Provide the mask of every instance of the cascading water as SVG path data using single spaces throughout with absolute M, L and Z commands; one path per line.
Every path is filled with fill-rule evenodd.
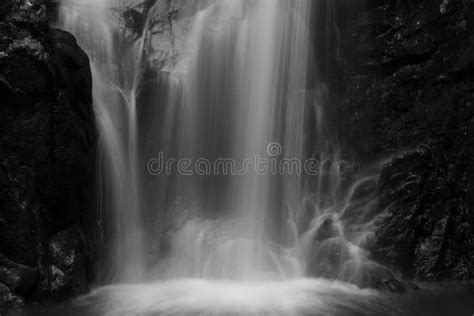
M 336 281 L 309 279 L 309 275 L 354 282 L 365 259 L 362 251 L 356 244 L 363 239 L 368 221 L 360 219 L 352 204 L 359 186 L 373 183 L 371 177 L 357 181 L 355 186 L 349 186 L 344 176 L 350 164 L 341 160 L 324 116 L 325 86 L 314 80 L 310 26 L 312 0 L 244 0 L 196 1 L 196 9 L 185 50 L 167 77 L 169 87 L 166 98 L 154 101 L 164 109 L 154 121 L 163 123 L 154 137 L 162 153 L 176 160 L 185 161 L 186 167 L 159 176 L 155 204 L 142 203 L 144 182 L 140 178 L 139 162 L 137 105 L 138 91 L 145 62 L 143 56 L 148 38 L 147 27 L 155 12 L 163 7 L 160 1 L 150 10 L 143 35 L 137 39 L 123 39 L 111 12 L 116 3 L 105 0 L 62 0 L 59 23 L 61 27 L 73 33 L 89 54 L 93 71 L 95 109 L 101 134 L 99 169 L 100 179 L 100 220 L 115 223 L 108 230 L 116 244 L 108 256 L 116 282 L 148 283 L 140 285 L 117 285 L 101 288 L 80 300 L 90 313 L 113 315 L 147 314 L 172 315 L 216 314 L 290 315 L 339 314 L 356 309 L 375 314 L 385 309 L 385 303 L 374 292 Z M 171 237 L 171 249 L 153 268 L 146 264 L 150 238 L 145 238 L 145 216 L 164 221 L 171 201 L 185 201 L 188 219 Z M 310 128 L 315 130 L 316 139 L 307 136 Z M 355 223 L 354 229 L 346 229 L 344 222 Z M 304 175 L 304 162 L 312 173 Z M 352 215 L 343 220 L 349 208 Z
M 165 278 L 192 277 L 244 280 L 267 279 L 290 279 L 307 275 L 309 263 L 315 274 L 337 279 L 352 279 L 362 256 L 360 249 L 345 239 L 343 222 L 339 219 L 350 200 L 352 190 L 343 179 L 351 164 L 340 159 L 340 153 L 327 125 L 324 110 L 326 89 L 324 85 L 311 79 L 313 68 L 310 25 L 312 2 L 307 0 L 291 1 L 260 0 L 256 1 L 218 1 L 207 3 L 196 13 L 188 40 L 189 50 L 176 70 L 171 72 L 172 82 L 165 111 L 165 124 L 160 133 L 159 143 L 172 145 L 159 148 L 168 157 L 184 158 L 194 163 L 204 159 L 213 175 L 179 174 L 172 179 L 167 174 L 159 189 L 163 197 L 171 185 L 176 186 L 176 196 L 197 208 L 198 218 L 207 213 L 212 220 L 192 219 L 176 234 L 168 264 L 160 271 Z M 326 259 L 338 251 L 345 253 L 337 267 Z M 303 170 L 303 163 L 317 161 L 312 170 Z M 314 139 L 307 136 L 312 124 L 315 130 Z M 312 112 L 315 117 L 314 123 L 307 119 Z M 352 240 L 360 240 L 360 236 L 354 232 Z M 264 164 L 268 170 L 258 165 L 259 157 Z
M 116 272 L 116 280 L 121 281 L 141 280 L 144 267 L 143 262 L 143 248 L 141 238 L 140 198 L 138 177 L 137 140 L 136 95 L 140 77 L 140 70 L 143 47 L 143 41 L 116 43 L 120 31 L 110 10 L 115 1 L 103 0 L 64 0 L 59 10 L 59 25 L 77 36 L 78 41 L 90 56 L 93 79 L 93 88 L 94 108 L 100 133 L 98 154 L 99 224 L 105 230 L 113 230 L 116 238 L 110 247 L 110 264 L 115 263 L 115 269 L 107 268 Z M 123 47 L 119 55 L 116 50 L 120 43 Z M 114 223 L 105 223 L 110 219 Z
M 256 2 L 234 1 L 218 1 L 197 12 L 188 41 L 195 51 L 187 59 L 187 72 L 173 75 L 183 88 L 172 86 L 167 121 L 176 122 L 176 126 L 166 127 L 178 130 L 175 155 L 195 161 L 205 158 L 217 173 L 209 177 L 178 176 L 177 183 L 178 196 L 197 205 L 204 213 L 219 214 L 221 223 L 202 224 L 182 230 L 190 239 L 182 242 L 190 246 L 172 260 L 173 273 L 191 276 L 242 279 L 253 279 L 271 275 L 294 277 L 302 275 L 302 270 L 298 268 L 294 258 L 271 248 L 264 233 L 265 222 L 280 214 L 274 211 L 282 201 L 295 206 L 301 195 L 299 179 L 292 179 L 256 170 L 253 165 L 244 171 L 245 159 L 254 159 L 256 155 L 264 156 L 269 144 L 280 139 L 284 141 L 286 154 L 302 162 L 303 154 L 303 125 L 296 122 L 302 122 L 306 102 L 308 43 L 309 36 L 305 23 L 309 5 L 308 1 L 282 2 L 265 0 Z M 189 253 L 196 253 L 197 269 L 193 264 L 182 272 L 175 270 Z M 231 175 L 232 171 L 221 169 L 215 170 L 221 157 L 226 157 L 229 169 L 233 167 L 243 171 L 240 175 Z M 209 226 L 220 225 L 221 234 Z M 199 234 L 204 234 L 203 238 L 212 240 L 210 245 L 208 240 L 199 239 Z M 173 143 L 172 139 L 164 139 L 162 143 Z M 171 135 L 166 129 L 161 135 Z M 276 144 L 278 151 L 284 146 Z M 198 234 L 193 237 L 192 230 Z M 195 221 L 187 225 L 196 225 Z

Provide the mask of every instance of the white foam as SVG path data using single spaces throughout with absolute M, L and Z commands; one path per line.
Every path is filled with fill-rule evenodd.
M 287 281 L 243 282 L 222 281 L 198 279 L 190 279 L 176 280 L 144 285 L 119 285 L 100 288 L 77 301 L 78 306 L 87 307 L 100 314 L 117 316 L 124 315 L 346 315 L 351 314 L 375 315 L 388 314 L 397 312 L 380 295 L 373 291 L 364 290 L 352 285 L 340 282 L 334 282 L 322 279 L 306 279 Z

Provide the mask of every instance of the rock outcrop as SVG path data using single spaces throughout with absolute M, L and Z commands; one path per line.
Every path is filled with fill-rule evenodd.
M 150 18 L 147 31 L 149 35 L 149 52 L 148 59 L 151 67 L 165 75 L 176 71 L 180 71 L 180 67 L 186 67 L 178 64 L 186 61 L 186 54 L 191 48 L 188 47 L 188 36 L 192 26 L 194 16 L 198 7 L 198 2 L 182 0 L 157 0 L 155 5 L 150 13 Z
M 405 278 L 419 280 L 472 279 L 474 268 L 474 163 L 472 159 L 474 152 L 474 5 L 473 1 L 449 0 L 438 1 L 421 0 L 417 1 L 375 1 L 356 18 L 341 29 L 341 54 L 332 60 L 337 70 L 332 89 L 339 92 L 333 99 L 334 104 L 333 119 L 339 124 L 338 131 L 344 147 L 352 149 L 362 163 L 369 164 L 378 159 L 398 157 L 384 167 L 379 183 L 376 210 L 383 215 L 375 224 L 375 230 L 367 245 L 374 259 L 401 272 Z
M 83 284 L 74 288 L 82 292 L 87 281 L 87 253 L 90 249 L 86 229 L 95 218 L 93 211 L 94 161 L 96 137 L 91 95 L 92 83 L 88 57 L 77 44 L 72 35 L 49 27 L 49 14 L 53 8 L 51 2 L 40 0 L 7 0 L 2 2 L 0 13 L 0 174 L 0 308 L 23 304 L 25 300 L 34 300 L 72 294 L 74 284 Z M 63 262 L 57 260 L 57 251 L 63 251 L 67 256 L 61 255 Z M 57 280 L 57 270 L 63 274 L 61 282 Z

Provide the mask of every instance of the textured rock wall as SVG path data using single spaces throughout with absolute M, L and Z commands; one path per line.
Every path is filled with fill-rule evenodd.
M 174 0 L 157 0 L 153 9 L 150 13 L 150 19 L 148 27 L 149 37 L 149 61 L 154 69 L 167 73 L 180 70 L 178 63 L 184 58 L 188 49 L 187 44 L 187 40 L 198 5 L 198 1 Z
M 82 228 L 93 225 L 93 215 L 94 158 L 96 138 L 92 108 L 91 77 L 88 58 L 78 45 L 72 35 L 49 27 L 48 20 L 52 9 L 50 1 L 36 1 L 8 0 L 2 2 L 0 14 L 0 193 L 0 312 L 5 307 L 21 304 L 26 300 L 35 300 L 84 291 L 87 285 L 89 249 L 88 232 Z
M 405 278 L 424 280 L 455 279 L 472 279 L 474 268 L 474 162 L 472 158 L 474 153 L 474 2 L 458 0 L 420 0 L 416 1 L 376 1 L 341 30 L 341 57 L 332 61 L 337 65 L 336 80 L 340 85 L 334 99 L 333 121 L 337 122 L 341 142 L 356 154 L 362 163 L 371 163 L 375 160 L 392 156 L 398 157 L 384 167 L 380 180 L 378 194 L 378 211 L 384 214 L 376 224 L 376 230 L 368 245 L 375 259 L 402 272 Z

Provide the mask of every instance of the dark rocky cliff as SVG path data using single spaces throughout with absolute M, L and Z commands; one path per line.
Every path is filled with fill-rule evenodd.
M 0 313 L 3 308 L 20 305 L 27 301 L 66 295 L 86 291 L 91 246 L 87 242 L 89 233 L 83 227 L 91 227 L 95 216 L 93 212 L 94 160 L 96 138 L 91 93 L 92 85 L 88 57 L 77 44 L 72 35 L 49 27 L 49 14 L 53 14 L 50 1 L 31 1 L 10 0 L 2 2 L 0 10 L 0 216 Z
M 370 5 L 351 21 L 341 27 L 341 54 L 332 59 L 336 75 L 330 78 L 333 90 L 338 90 L 333 99 L 334 105 L 333 120 L 338 123 L 340 139 L 345 146 L 351 149 L 363 164 L 369 164 L 378 159 L 397 157 L 384 166 L 379 182 L 377 209 L 383 216 L 376 222 L 374 235 L 369 239 L 367 246 L 376 260 L 401 272 L 405 278 L 418 280 L 473 279 L 474 264 L 474 143 L 474 2 L 457 0 L 419 0 L 415 1 L 370 1 Z

